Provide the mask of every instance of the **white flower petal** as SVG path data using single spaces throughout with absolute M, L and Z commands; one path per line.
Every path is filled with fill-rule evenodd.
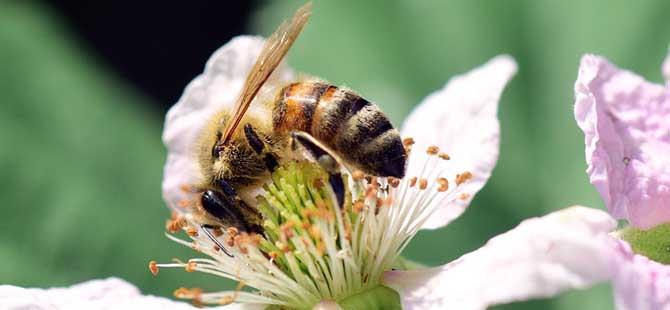
M 613 281 L 617 309 L 622 310 L 665 310 L 670 309 L 670 266 L 664 265 L 650 260 L 645 256 L 634 254 L 627 243 L 619 240 L 615 245 L 617 255 L 613 256 L 616 260 L 616 270 Z
M 419 174 L 422 168 L 424 152 L 427 146 L 435 145 L 452 157 L 449 166 L 454 169 L 448 176 L 467 171 L 473 174 L 473 179 L 462 187 L 461 191 L 467 194 L 467 198 L 445 203 L 439 206 L 434 215 L 421 228 L 432 229 L 442 227 L 460 215 L 471 201 L 473 196 L 484 186 L 496 164 L 499 151 L 499 123 L 497 117 L 498 102 L 507 83 L 517 71 L 517 65 L 511 57 L 505 55 L 496 57 L 480 67 L 464 75 L 452 78 L 444 88 L 428 96 L 410 115 L 405 121 L 402 128 L 402 136 L 415 138 L 415 143 L 409 165 L 407 175 L 411 177 Z
M 195 157 L 195 145 L 203 127 L 214 113 L 226 107 L 232 108 L 237 98 L 248 73 L 255 62 L 264 44 L 264 39 L 260 37 L 246 36 L 237 36 L 215 52 L 207 62 L 204 73 L 194 79 L 186 88 L 180 99 L 167 113 L 163 133 L 163 140 L 168 150 L 168 155 L 164 170 L 162 190 L 164 199 L 170 207 L 174 208 L 180 200 L 190 198 L 188 193 L 179 189 L 185 184 L 189 185 L 199 182 L 201 177 L 197 161 Z M 292 71 L 282 64 L 273 74 L 264 89 L 272 88 L 277 82 L 291 79 L 293 75 Z
M 0 304 L 2 309 L 66 310 L 73 309 L 139 309 L 143 310 L 160 309 L 191 310 L 196 308 L 186 303 L 173 301 L 168 299 L 149 295 L 142 295 L 136 287 L 129 283 L 117 278 L 109 278 L 102 280 L 92 280 L 65 288 L 53 288 L 47 289 L 25 288 L 8 285 L 0 285 Z M 262 309 L 262 305 L 247 305 L 234 304 L 227 306 L 215 308 L 228 310 L 243 309 L 247 310 Z
M 583 288 L 599 281 L 605 280 L 611 275 L 611 238 L 607 234 L 616 227 L 616 221 L 603 211 L 582 207 L 572 207 L 542 217 L 526 220 L 512 230 L 492 239 L 483 247 L 441 267 L 420 270 L 400 271 L 390 271 L 384 274 L 384 283 L 400 292 L 404 309 L 483 309 L 490 305 L 555 295 L 568 288 Z

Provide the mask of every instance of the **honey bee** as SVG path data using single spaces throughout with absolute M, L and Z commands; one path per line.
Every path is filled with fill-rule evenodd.
M 298 9 L 290 22 L 284 22 L 266 42 L 255 64 L 248 75 L 241 92 L 232 110 L 225 109 L 214 114 L 201 134 L 197 149 L 198 159 L 203 178 L 202 183 L 197 186 L 201 196 L 196 219 L 210 238 L 225 250 L 207 229 L 235 227 L 239 232 L 262 233 L 262 217 L 254 207 L 246 202 L 253 198 L 246 194 L 267 181 L 272 171 L 296 153 L 295 146 L 299 144 L 317 159 L 330 158 L 349 169 L 360 170 L 368 175 L 400 178 L 404 176 L 407 156 L 398 131 L 379 107 L 350 90 L 316 80 L 298 81 L 263 92 L 275 95 L 256 97 L 274 70 L 282 60 L 308 20 L 311 13 L 311 2 Z M 246 113 L 255 97 L 255 102 L 263 101 L 266 113 Z M 342 188 L 342 180 L 337 171 L 331 170 L 331 185 Z

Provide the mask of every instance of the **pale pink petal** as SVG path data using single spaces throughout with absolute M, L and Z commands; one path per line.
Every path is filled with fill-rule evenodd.
M 324 300 L 315 305 L 312 310 L 338 310 L 342 309 L 335 301 L 329 300 Z
M 467 198 L 454 201 L 448 201 L 438 206 L 435 214 L 421 227 L 429 229 L 442 227 L 461 214 L 475 195 L 484 185 L 490 176 L 498 158 L 499 148 L 499 124 L 497 116 L 498 103 L 505 86 L 517 71 L 517 65 L 511 57 L 505 55 L 494 58 L 482 66 L 463 75 L 452 78 L 445 87 L 428 96 L 410 115 L 405 121 L 402 128 L 402 136 L 415 138 L 416 143 L 413 148 L 407 173 L 409 177 L 419 175 L 425 160 L 424 150 L 431 145 L 438 146 L 442 152 L 449 154 L 451 158 L 446 175 L 454 175 L 466 171 L 473 173 L 473 179 L 460 190 L 467 194 Z
M 542 217 L 526 220 L 512 230 L 492 239 L 483 247 L 441 267 L 406 271 L 390 271 L 384 274 L 383 283 L 399 291 L 404 309 L 484 309 L 490 305 L 551 296 L 571 288 L 584 288 L 610 277 L 611 238 L 607 234 L 618 224 L 604 211 L 582 207 L 572 207 Z
M 633 226 L 645 229 L 670 220 L 670 155 L 670 114 L 670 91 L 661 85 L 653 84 L 630 72 L 616 68 L 602 57 L 587 55 L 582 58 L 578 77 L 575 87 L 576 101 L 574 111 L 577 122 L 585 135 L 587 170 L 591 182 L 600 193 L 606 205 L 615 218 L 629 220 Z
M 201 177 L 197 161 L 195 157 L 195 145 L 203 127 L 215 112 L 227 107 L 231 109 L 239 93 L 248 73 L 253 65 L 263 46 L 265 40 L 261 37 L 243 36 L 238 36 L 216 51 L 207 62 L 204 73 L 195 78 L 186 88 L 180 99 L 167 113 L 163 133 L 163 140 L 168 150 L 168 155 L 164 170 L 162 189 L 164 201 L 173 209 L 181 199 L 190 199 L 190 193 L 183 191 L 184 185 L 191 185 L 199 182 Z M 274 73 L 264 89 L 270 88 L 279 81 L 285 81 L 291 79 L 293 75 L 291 70 L 282 65 Z
M 142 295 L 138 289 L 129 283 L 117 278 L 110 278 L 102 280 L 92 280 L 66 288 L 52 288 L 48 289 L 24 288 L 8 285 L 0 285 L 0 308 L 5 309 L 61 310 L 80 309 L 99 309 L 103 310 L 110 309 L 135 309 L 142 310 L 163 309 L 190 310 L 199 309 L 186 303 L 149 295 Z M 251 310 L 264 308 L 260 305 L 250 305 L 232 304 L 232 305 L 215 308 L 228 310 L 245 309 Z
M 618 254 L 614 256 L 617 261 L 613 283 L 615 294 L 615 301 L 618 310 L 665 310 L 670 309 L 670 266 L 661 264 L 650 260 L 644 256 L 634 254 L 627 243 L 619 240 L 615 246 Z

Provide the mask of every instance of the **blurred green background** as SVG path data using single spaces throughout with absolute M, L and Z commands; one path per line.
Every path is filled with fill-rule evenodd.
M 501 157 L 489 183 L 462 217 L 444 229 L 419 233 L 405 255 L 429 265 L 445 263 L 484 244 L 490 238 L 513 227 L 522 220 L 574 204 L 603 208 L 599 196 L 586 180 L 582 135 L 572 117 L 573 87 L 580 55 L 589 52 L 605 55 L 614 62 L 656 81 L 662 81 L 659 68 L 670 39 L 670 2 L 661 1 L 487 1 L 316 1 L 311 21 L 288 58 L 293 67 L 348 86 L 382 105 L 397 125 L 425 95 L 442 87 L 448 78 L 478 66 L 497 54 L 506 53 L 516 57 L 520 70 L 503 95 L 499 112 L 502 128 Z M 147 271 L 148 260 L 169 261 L 172 257 L 187 258 L 195 254 L 163 237 L 164 220 L 169 214 L 160 197 L 161 170 L 166 154 L 160 139 L 164 111 L 136 86 L 118 76 L 76 34 L 62 16 L 38 2 L 2 2 L 0 6 L 0 188 L 3 215 L 0 224 L 0 283 L 36 287 L 64 286 L 89 279 L 117 276 L 136 284 L 144 292 L 168 297 L 179 286 L 200 286 L 209 291 L 233 287 L 232 283 L 209 276 L 165 269 L 155 278 Z M 503 309 L 612 309 L 610 286 L 603 284 L 589 290 L 568 293 L 557 298 L 496 307 Z M 248 32 L 268 35 L 302 1 L 258 2 L 247 25 Z M 155 75 L 170 75 L 170 63 Z

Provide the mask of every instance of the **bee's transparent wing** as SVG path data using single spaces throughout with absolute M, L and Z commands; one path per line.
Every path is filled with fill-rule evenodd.
M 256 62 L 247 77 L 240 95 L 234 107 L 230 121 L 227 123 L 223 138 L 224 144 L 229 141 L 251 103 L 263 85 L 285 56 L 297 38 L 310 16 L 312 4 L 309 2 L 298 9 L 294 15 L 290 22 L 284 21 L 272 35 L 267 40 Z

